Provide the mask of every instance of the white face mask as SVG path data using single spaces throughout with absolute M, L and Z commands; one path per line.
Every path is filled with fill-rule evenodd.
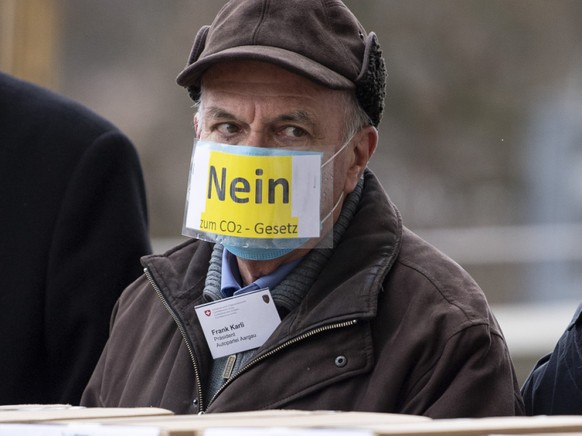
M 319 152 L 276 149 L 220 144 L 198 140 L 193 151 L 183 229 L 185 235 L 222 244 L 236 256 L 254 260 L 267 260 L 280 257 L 300 247 L 309 241 L 321 237 L 322 230 L 341 202 L 343 195 L 333 204 L 333 161 L 349 144 L 351 138 L 337 152 L 322 164 L 323 153 Z M 317 245 L 322 248 L 332 246 L 332 236 L 329 230 Z M 321 211 L 328 212 L 321 220 Z

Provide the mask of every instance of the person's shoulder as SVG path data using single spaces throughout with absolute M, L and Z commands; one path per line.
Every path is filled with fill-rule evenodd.
M 488 322 L 490 315 L 490 310 L 485 296 L 482 290 L 470 274 L 455 261 L 443 252 L 405 227 L 403 233 L 402 243 L 398 259 L 394 267 L 405 283 L 414 283 L 414 290 L 409 289 L 408 292 L 421 293 L 434 305 L 438 305 L 448 312 L 457 313 L 460 318 L 472 322 Z
M 567 327 L 565 332 L 572 331 L 576 331 L 579 333 L 577 334 L 582 334 L 582 303 L 580 303 L 577 307 Z
M 45 129 L 73 131 L 80 133 L 92 135 L 99 135 L 108 131 L 118 131 L 117 127 L 108 120 L 95 112 L 80 102 L 55 91 L 43 87 L 34 83 L 0 72 L 0 112 L 5 120 L 25 120 L 27 126 L 42 125 Z
M 196 283 L 205 278 L 208 272 L 210 258 L 212 256 L 214 244 L 209 242 L 197 239 L 187 239 L 187 240 L 168 250 L 161 254 L 153 254 L 143 257 L 141 261 L 148 275 L 161 287 L 178 290 L 181 289 L 189 289 L 195 286 Z
M 186 238 L 170 246 L 162 247 L 158 252 L 143 257 L 141 262 L 146 265 L 157 262 L 164 262 L 179 263 L 188 262 L 194 254 L 200 247 L 202 240 L 194 238 Z
M 168 313 L 160 297 L 172 305 L 179 305 L 183 303 L 185 298 L 192 301 L 199 297 L 209 266 L 209 261 L 213 247 L 211 243 L 195 239 L 190 239 L 160 254 L 152 254 L 141 257 L 141 262 L 144 268 L 144 273 L 124 290 L 117 302 L 113 315 L 117 329 L 125 335 L 124 329 L 134 324 L 138 318 L 142 322 L 164 322 L 167 318 Z

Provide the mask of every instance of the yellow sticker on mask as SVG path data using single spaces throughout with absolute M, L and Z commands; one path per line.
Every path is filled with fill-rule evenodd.
M 184 228 L 209 234 L 249 238 L 269 239 L 318 237 L 320 232 L 321 153 L 273 150 L 253 147 L 224 145 L 199 141 L 195 149 L 189 183 L 188 201 Z

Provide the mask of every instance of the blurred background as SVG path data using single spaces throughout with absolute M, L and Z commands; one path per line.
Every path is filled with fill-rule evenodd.
M 582 299 L 582 71 L 582 2 L 575 0 L 347 0 L 348 4 L 367 30 L 377 32 L 388 67 L 388 100 L 380 131 L 381 143 L 371 165 L 401 212 L 406 225 L 462 264 L 482 286 L 503 328 L 521 381 L 526 377 L 536 359 L 550 351 Z M 140 153 L 148 195 L 151 236 L 156 251 L 163 251 L 181 239 L 181 228 L 193 134 L 191 102 L 186 92 L 175 84 L 175 78 L 184 65 L 197 29 L 210 23 L 224 1 L 219 0 L 0 0 L 0 69 L 74 98 L 116 124 L 130 137 Z

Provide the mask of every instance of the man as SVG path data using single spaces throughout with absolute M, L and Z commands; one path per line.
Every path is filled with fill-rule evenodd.
M 146 274 L 125 291 L 115 310 L 111 336 L 82 400 L 88 406 L 159 406 L 178 413 L 223 412 L 280 408 L 350 410 L 418 414 L 441 418 L 521 414 L 523 406 L 505 342 L 481 290 L 459 266 L 402 226 L 399 213 L 366 165 L 376 148 L 384 95 L 384 65 L 375 34 L 367 34 L 352 13 L 339 1 L 294 0 L 290 1 L 246 0 L 226 3 L 211 26 L 199 30 L 187 66 L 177 79 L 198 103 L 195 118 L 197 143 L 193 158 L 185 220 L 185 233 L 197 237 L 163 255 L 143 258 Z
M 582 303 L 577 309 L 571 321 L 556 345 L 553 351 L 539 360 L 524 384 L 522 390 L 527 415 L 582 415 Z
M 45 403 L 62 403 L 77 404 L 106 342 L 111 311 L 122 290 L 142 273 L 139 257 L 150 252 L 145 194 L 141 169 L 135 148 L 117 128 L 77 103 L 37 86 L 0 73 L 0 258 L 0 404 Z

